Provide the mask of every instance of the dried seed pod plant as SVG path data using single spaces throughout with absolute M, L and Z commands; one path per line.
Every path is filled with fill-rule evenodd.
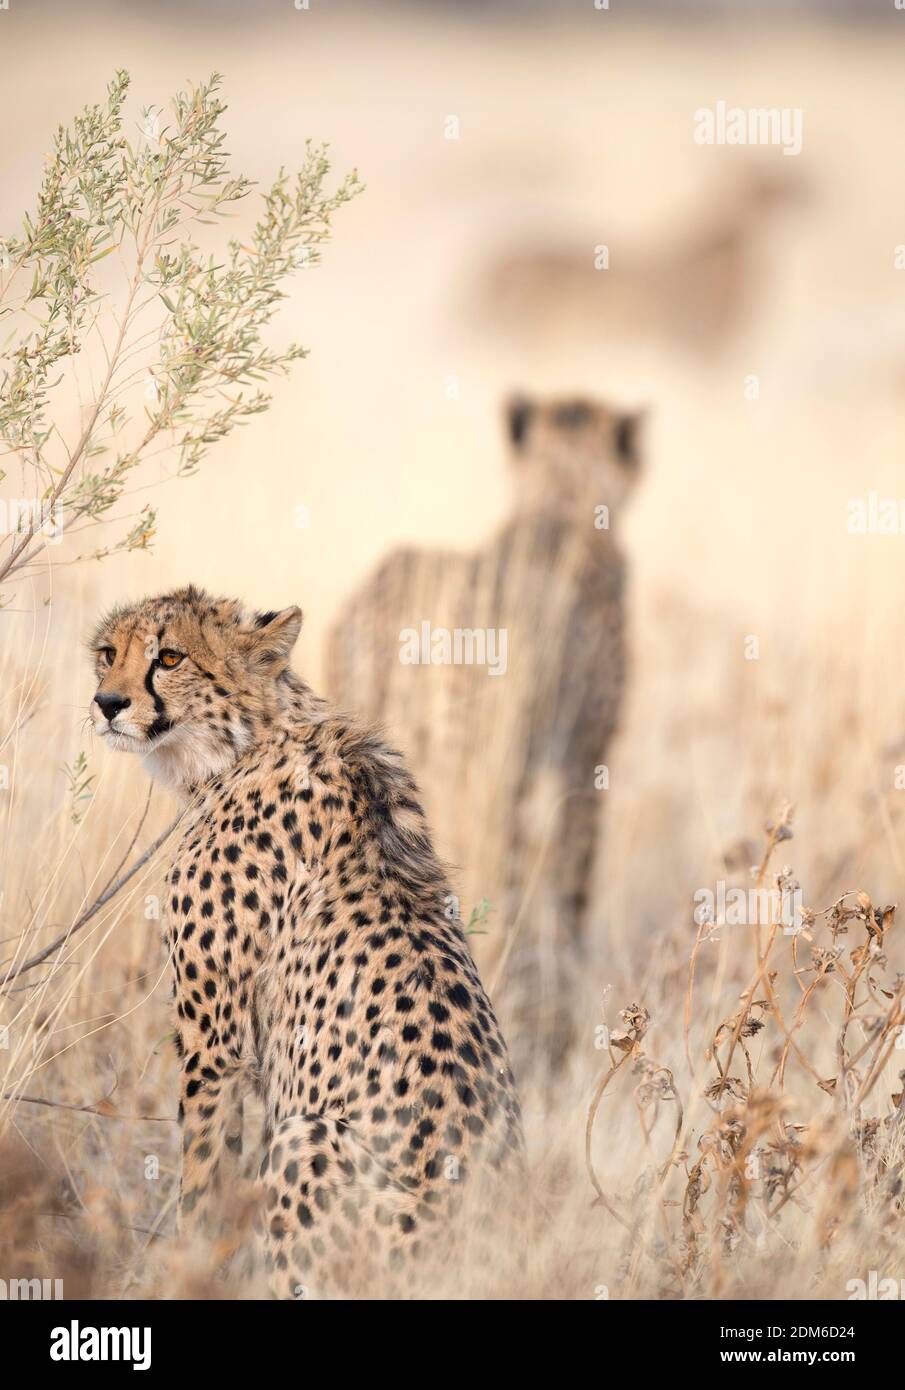
M 806 1260 L 807 1280 L 798 1293 L 843 1298 L 849 1276 L 861 1274 L 864 1259 L 881 1270 L 901 1239 L 905 1108 L 905 974 L 891 975 L 885 944 L 895 924 L 895 906 L 876 906 L 866 892 L 846 891 L 824 909 L 801 908 L 793 924 L 774 919 L 740 926 L 701 921 L 690 953 L 682 1038 L 687 1087 L 649 1049 L 659 1030 L 676 1052 L 679 1039 L 636 1003 L 621 1011 L 623 1027 L 609 1036 L 610 1065 L 597 1083 L 587 1116 L 586 1163 L 595 1198 L 625 1231 L 619 1296 L 656 1293 L 669 1297 L 769 1296 L 770 1269 Z M 645 1162 L 630 1192 L 615 1193 L 598 1170 L 594 1132 L 602 1100 L 630 1074 Z M 719 967 L 727 987 L 747 952 L 750 959 L 748 984 L 713 1024 L 697 977 L 702 945 L 715 941 L 735 957 Z M 768 827 L 764 854 L 754 873 L 756 889 L 764 888 L 776 846 L 792 837 L 792 807 Z M 798 885 L 786 867 L 772 876 L 778 890 Z

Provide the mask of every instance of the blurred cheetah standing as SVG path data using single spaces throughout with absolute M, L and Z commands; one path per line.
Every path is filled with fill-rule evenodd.
M 574 989 L 586 954 L 594 864 L 599 845 L 606 753 L 617 722 L 625 678 L 623 560 L 610 526 L 638 476 L 638 419 L 583 400 L 539 404 L 519 398 L 508 405 L 507 418 L 516 486 L 513 513 L 487 545 L 470 555 L 405 548 L 393 552 L 346 606 L 328 637 L 327 679 L 332 699 L 381 723 L 405 749 L 422 787 L 439 848 L 458 871 L 465 912 L 486 897 L 495 909 L 474 949 L 506 1024 L 517 1071 L 558 1069 L 569 1046 L 575 1011 Z M 497 676 L 485 664 L 404 664 L 405 633 L 421 634 L 426 622 L 432 630 L 498 633 Z

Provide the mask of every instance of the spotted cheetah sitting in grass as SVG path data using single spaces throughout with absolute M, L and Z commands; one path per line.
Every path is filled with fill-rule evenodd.
M 165 939 L 173 963 L 183 1132 L 180 1228 L 213 1234 L 237 1188 L 242 1157 L 242 1099 L 255 1089 L 261 1097 L 266 1125 L 260 1179 L 275 1293 L 345 1293 L 369 1271 L 384 1292 L 402 1286 L 433 1248 L 447 1250 L 465 1195 L 488 1180 L 505 1188 L 520 1169 L 520 1118 L 506 1048 L 458 920 L 448 920 L 449 885 L 435 854 L 414 783 L 401 761 L 375 734 L 332 712 L 287 665 L 302 622 L 299 608 L 249 615 L 240 604 L 190 587 L 115 610 L 99 624 L 92 642 L 99 683 L 91 708 L 96 732 L 114 749 L 140 753 L 149 772 L 184 799 L 184 833 L 169 871 Z

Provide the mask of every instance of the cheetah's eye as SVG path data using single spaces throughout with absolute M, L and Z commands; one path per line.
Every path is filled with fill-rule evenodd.
M 184 654 L 179 653 L 171 649 L 162 649 L 159 653 L 159 660 L 161 665 L 167 669 L 172 669 L 178 666 L 184 660 Z
M 105 647 L 99 648 L 97 654 L 100 660 L 101 664 L 108 668 L 112 666 L 116 656 L 115 648 L 106 645 Z

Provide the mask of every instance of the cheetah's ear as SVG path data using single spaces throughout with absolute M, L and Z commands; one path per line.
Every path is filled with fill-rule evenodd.
M 285 667 L 302 625 L 303 616 L 300 607 L 292 606 L 278 612 L 273 611 L 256 614 L 253 619 L 243 630 L 243 647 L 250 665 L 263 673 L 278 675 Z
M 638 411 L 633 414 L 626 414 L 619 417 L 614 425 L 614 439 L 617 455 L 621 463 L 631 469 L 637 468 L 640 461 L 639 436 L 644 425 L 645 411 Z
M 521 395 L 516 395 L 507 402 L 505 410 L 507 430 L 510 442 L 516 452 L 521 450 L 524 445 L 534 411 L 533 403 Z

